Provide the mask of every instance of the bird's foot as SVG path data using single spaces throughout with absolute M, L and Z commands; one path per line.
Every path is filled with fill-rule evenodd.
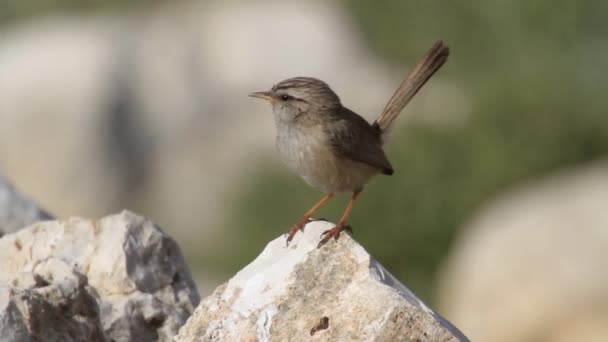
M 286 234 L 287 235 L 286 242 L 286 246 L 289 246 L 290 243 L 298 231 L 304 231 L 304 228 L 307 223 L 313 221 L 308 217 L 304 217 L 293 226 Z
M 347 231 L 351 233 L 352 235 L 353 231 L 351 226 L 344 223 L 339 223 L 339 224 L 334 227 L 334 228 L 324 231 L 321 235 L 321 239 L 317 246 L 317 248 L 319 248 L 329 241 L 332 238 L 337 241 L 342 231 Z
M 317 219 L 309 217 L 304 217 L 306 218 L 303 218 L 297 223 L 285 234 L 286 236 L 286 244 L 288 247 L 290 243 L 297 233 L 299 231 L 304 231 L 304 228 L 308 223 L 316 221 L 328 221 L 324 218 L 319 218 Z

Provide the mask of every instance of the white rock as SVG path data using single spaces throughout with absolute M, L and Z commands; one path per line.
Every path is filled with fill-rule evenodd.
M 452 325 L 428 307 L 398 281 L 348 235 L 343 234 L 337 243 L 331 241 L 320 249 L 316 248 L 321 232 L 332 227 L 331 223 L 315 222 L 307 225 L 304 233 L 298 233 L 288 249 L 285 245 L 285 237 L 280 237 L 269 243 L 265 249 L 254 261 L 239 272 L 227 283 L 218 287 L 212 295 L 202 301 L 193 315 L 181 329 L 175 340 L 180 342 L 193 341 L 297 341 L 320 340 L 343 341 L 349 340 L 364 341 L 467 341 L 466 337 Z M 318 327 L 325 317 L 329 320 L 326 327 Z
M 126 211 L 120 214 L 106 217 L 98 221 L 74 218 L 63 221 L 49 221 L 36 224 L 0 239 L 0 286 L 5 286 L 0 303 L 0 331 L 13 334 L 0 336 L 55 336 L 57 341 L 110 341 L 169 341 L 192 312 L 199 300 L 197 290 L 175 241 L 164 233 L 150 221 Z M 55 327 L 50 323 L 41 325 L 36 322 L 53 322 L 57 314 L 68 323 L 61 321 Z

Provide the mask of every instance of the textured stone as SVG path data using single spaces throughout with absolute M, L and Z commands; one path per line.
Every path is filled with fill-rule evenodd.
M 10 334 L 1 336 L 28 336 L 34 340 L 42 336 L 54 336 L 48 341 L 169 341 L 192 312 L 199 301 L 197 290 L 176 243 L 151 222 L 128 211 L 96 221 L 77 218 L 62 221 L 45 221 L 0 238 L 0 284 L 3 288 L 0 303 L 0 331 Z
M 40 208 L 33 201 L 17 191 L 13 185 L 0 174 L 0 237 L 5 234 L 15 231 L 35 222 L 43 220 L 47 220 L 51 218 L 50 214 Z
M 65 292 L 60 295 L 64 298 L 71 297 L 69 301 L 53 303 L 53 296 L 58 294 L 59 288 L 48 284 L 44 291 L 25 290 L 14 288 L 0 287 L 0 335 L 3 341 L 107 341 L 102 331 L 94 298 L 85 290 L 81 288 L 74 291 Z
M 329 222 L 315 222 L 307 225 L 304 233 L 298 233 L 288 249 L 285 245 L 285 237 L 280 237 L 269 243 L 265 249 L 254 261 L 239 272 L 227 283 L 218 287 L 212 295 L 202 301 L 193 315 L 181 329 L 175 340 L 180 342 L 193 341 L 305 341 L 309 340 L 354 341 L 467 341 L 466 337 L 452 325 L 428 307 L 396 279 L 348 235 L 344 234 L 337 243 L 331 241 L 321 249 L 316 248 L 321 232 L 333 226 Z
M 501 197 L 481 210 L 465 228 L 455 243 L 441 273 L 439 296 L 442 311 L 451 317 L 474 341 L 542 341 L 551 342 L 574 341 L 608 341 L 608 273 L 605 268 L 608 254 L 608 163 L 603 162 L 550 176 L 543 180 L 530 183 Z

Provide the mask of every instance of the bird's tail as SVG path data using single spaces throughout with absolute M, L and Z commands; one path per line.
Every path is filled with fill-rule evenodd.
M 417 92 L 428 80 L 447 60 L 449 53 L 449 49 L 442 41 L 438 41 L 433 46 L 419 61 L 403 81 L 390 99 L 382 112 L 372 125 L 384 135 L 387 132 L 394 120 Z

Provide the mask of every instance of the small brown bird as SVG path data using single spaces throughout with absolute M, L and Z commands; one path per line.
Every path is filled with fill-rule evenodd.
M 358 196 L 372 176 L 379 174 L 391 175 L 394 171 L 382 148 L 386 134 L 394 120 L 411 99 L 425 83 L 447 60 L 449 48 L 439 41 L 425 54 L 400 85 L 376 120 L 370 125 L 365 119 L 342 105 L 338 95 L 324 82 L 315 78 L 303 77 L 290 78 L 277 84 L 269 91 L 255 92 L 248 96 L 269 100 L 272 105 L 277 131 L 276 146 L 283 160 L 291 170 L 299 175 L 310 185 L 327 194 L 315 205 L 289 230 L 286 242 L 290 242 L 298 231 L 302 230 L 313 214 L 337 193 L 352 192 L 352 198 L 337 225 L 333 228 L 324 232 L 318 246 L 323 245 L 332 238 L 337 239 L 342 231 L 351 229 L 346 221 Z

